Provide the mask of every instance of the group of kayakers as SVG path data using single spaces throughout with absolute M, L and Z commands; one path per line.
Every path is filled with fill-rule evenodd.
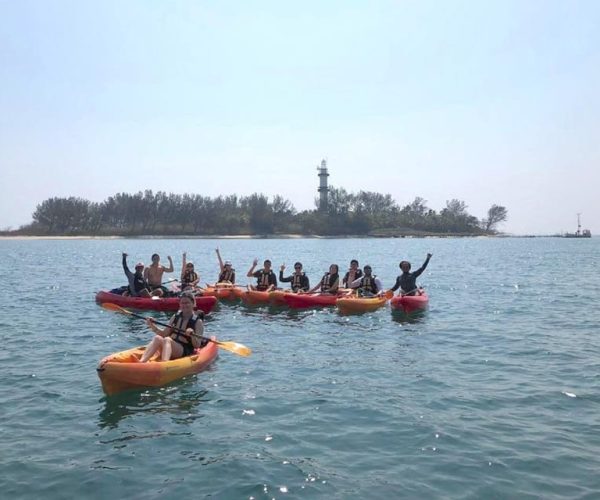
M 365 265 L 361 271 L 357 259 L 352 259 L 348 270 L 340 281 L 338 264 L 331 264 L 317 284 L 311 288 L 309 278 L 303 270 L 302 262 L 295 262 L 293 272 L 284 277 L 285 264 L 281 264 L 278 279 L 272 268 L 272 261 L 266 258 L 261 269 L 256 270 L 259 261 L 255 258 L 246 276 L 257 280 L 255 285 L 249 285 L 251 289 L 259 291 L 271 291 L 276 289 L 279 282 L 290 283 L 291 291 L 297 293 L 308 293 L 337 294 L 341 288 L 348 290 L 356 290 L 360 296 L 374 296 L 384 293 L 382 282 L 373 272 L 371 265 Z M 123 293 L 138 297 L 161 297 L 170 293 L 163 283 L 163 274 L 174 272 L 173 259 L 168 255 L 169 267 L 160 265 L 160 256 L 156 253 L 151 256 L 152 263 L 147 267 L 140 261 L 135 266 L 135 272 L 130 271 L 127 264 L 127 254 L 123 253 L 122 264 L 129 283 Z M 394 286 L 389 290 L 393 292 L 400 290 L 401 295 L 414 295 L 418 293 L 416 280 L 426 268 L 433 254 L 428 253 L 425 262 L 418 270 L 411 272 L 411 263 L 404 260 L 398 264 L 402 272 L 396 279 Z M 180 292 L 197 292 L 200 278 L 192 262 L 187 261 L 187 255 L 184 251 L 182 258 L 182 266 L 180 280 Z M 234 285 L 237 277 L 230 261 L 223 261 L 218 248 L 216 250 L 220 270 L 217 283 Z
M 188 355 L 207 342 L 202 339 L 204 313 L 195 311 L 195 293 L 199 291 L 198 285 L 200 280 L 193 263 L 187 260 L 187 255 L 184 251 L 182 258 L 182 266 L 180 278 L 180 310 L 170 319 L 168 327 L 159 329 L 152 318 L 147 319 L 148 326 L 156 335 L 146 348 L 140 362 L 147 362 L 155 353 L 159 353 L 162 360 L 176 359 Z M 338 264 L 331 264 L 317 284 L 311 288 L 309 279 L 304 270 L 301 262 L 295 262 L 293 272 L 285 277 L 284 272 L 286 267 L 283 263 L 279 269 L 279 282 L 290 283 L 291 291 L 300 294 L 309 294 L 316 293 L 334 295 L 356 291 L 359 296 L 366 297 L 380 296 L 385 293 L 380 279 L 374 274 L 370 265 L 365 265 L 361 271 L 357 259 L 351 259 L 349 268 L 340 282 L 339 269 Z M 169 267 L 160 264 L 160 256 L 156 254 L 151 255 L 151 264 L 147 267 L 140 261 L 135 266 L 135 272 L 131 272 L 127 264 L 127 253 L 122 253 L 122 267 L 128 279 L 128 286 L 123 288 L 123 293 L 137 297 L 153 297 L 160 298 L 172 293 L 163 285 L 163 274 L 174 272 L 173 259 L 168 255 Z M 410 262 L 403 260 L 399 265 L 402 272 L 396 279 L 394 286 L 387 293 L 399 290 L 401 295 L 415 295 L 419 293 L 416 281 L 426 268 L 432 256 L 429 252 L 422 266 L 412 273 Z M 272 268 L 272 260 L 266 259 L 263 263 L 263 267 L 257 270 L 258 258 L 254 260 L 246 276 L 257 280 L 255 285 L 248 285 L 249 289 L 268 292 L 277 289 L 278 280 Z M 220 269 L 217 284 L 235 285 L 236 277 L 231 261 L 223 261 L 219 249 L 215 249 Z

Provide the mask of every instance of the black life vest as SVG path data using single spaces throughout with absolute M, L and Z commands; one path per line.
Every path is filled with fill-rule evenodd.
M 377 285 L 375 281 L 376 276 L 374 275 L 370 275 L 372 276 L 364 276 L 361 280 L 360 288 L 367 292 L 374 294 L 378 293 L 379 289 L 378 291 Z
M 339 278 L 339 274 L 337 273 L 334 274 L 326 273 L 323 277 L 321 281 L 321 292 L 329 292 L 331 288 L 334 284 Z
M 182 332 L 174 330 L 176 328 L 183 331 L 189 328 L 193 329 L 195 331 L 196 322 L 202 320 L 204 316 L 203 312 L 193 314 L 184 325 L 183 322 L 182 312 L 178 311 L 174 317 L 172 325 L 174 329 L 172 331 L 170 335 L 173 340 L 184 347 L 184 355 L 190 355 L 194 348 L 187 336 Z M 205 340 L 201 345 L 205 345 Z
M 291 287 L 293 291 L 297 291 L 304 288 L 304 283 L 306 274 L 303 272 L 301 274 L 296 274 L 295 272 L 292 276 L 293 278 L 291 283 Z
M 274 275 L 273 271 L 268 271 L 268 272 L 263 269 L 259 270 L 261 271 L 257 271 L 261 274 L 257 277 L 257 290 L 259 291 L 263 291 L 267 289 L 272 283 L 270 281 L 270 277 Z
M 228 281 L 232 283 L 234 283 L 235 279 L 235 272 L 234 268 L 229 270 L 225 269 L 219 274 L 218 282 L 223 282 Z
M 147 282 L 142 275 L 137 274 L 139 273 L 135 273 L 133 277 L 133 283 L 134 287 L 133 294 L 136 295 L 140 292 L 148 287 L 148 283 Z
M 198 274 L 194 271 L 186 271 L 184 274 L 181 283 L 183 289 L 187 286 L 191 286 L 191 282 L 192 283 L 198 279 Z

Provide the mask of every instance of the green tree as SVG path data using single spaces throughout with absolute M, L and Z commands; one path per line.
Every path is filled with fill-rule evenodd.
M 494 232 L 495 228 L 498 224 L 507 220 L 508 214 L 507 209 L 503 206 L 493 204 L 490 208 L 487 213 L 487 218 L 482 220 L 482 226 L 486 232 Z

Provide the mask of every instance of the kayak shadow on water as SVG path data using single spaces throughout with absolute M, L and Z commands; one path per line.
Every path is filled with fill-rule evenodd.
M 409 313 L 405 313 L 404 311 L 396 309 L 391 310 L 392 321 L 402 324 L 417 324 L 422 323 L 425 321 L 427 314 L 427 310 L 422 310 L 416 311 Z
M 195 376 L 190 376 L 159 388 L 152 388 L 128 391 L 111 396 L 105 396 L 98 401 L 105 406 L 99 411 L 98 426 L 103 429 L 114 429 L 118 427 L 121 421 L 129 417 L 141 416 L 145 414 L 154 414 L 167 413 L 172 415 L 173 420 L 179 423 L 190 423 L 203 416 L 199 408 L 202 403 L 209 401 L 207 397 L 209 390 L 197 388 L 197 381 Z

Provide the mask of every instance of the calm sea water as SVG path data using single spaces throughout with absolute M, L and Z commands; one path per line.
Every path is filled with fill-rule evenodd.
M 593 498 L 600 497 L 600 282 L 598 272 L 599 240 L 537 239 L 185 240 L 0 241 L 4 280 L 0 290 L 2 346 L 0 353 L 0 489 L 4 498 L 203 498 Z M 360 316 L 341 316 L 333 309 L 297 312 L 221 304 L 207 323 L 207 333 L 251 346 L 254 355 L 245 359 L 223 350 L 210 370 L 162 388 L 105 398 L 94 368 L 104 355 L 148 342 L 152 335 L 140 320 L 105 311 L 94 303 L 95 291 L 125 284 L 119 257 L 126 250 L 132 262 L 149 259 L 152 252 L 173 256 L 178 274 L 184 249 L 206 281 L 213 282 L 218 271 L 213 248 L 219 245 L 224 257 L 233 261 L 242 284 L 253 257 L 272 259 L 275 265 L 301 260 L 314 283 L 333 261 L 345 268 L 352 257 L 371 264 L 387 288 L 393 284 L 400 260 L 408 258 L 416 269 L 429 251 L 434 255 L 420 282 L 427 287 L 431 300 L 429 312 L 417 318 L 397 317 L 387 308 Z

